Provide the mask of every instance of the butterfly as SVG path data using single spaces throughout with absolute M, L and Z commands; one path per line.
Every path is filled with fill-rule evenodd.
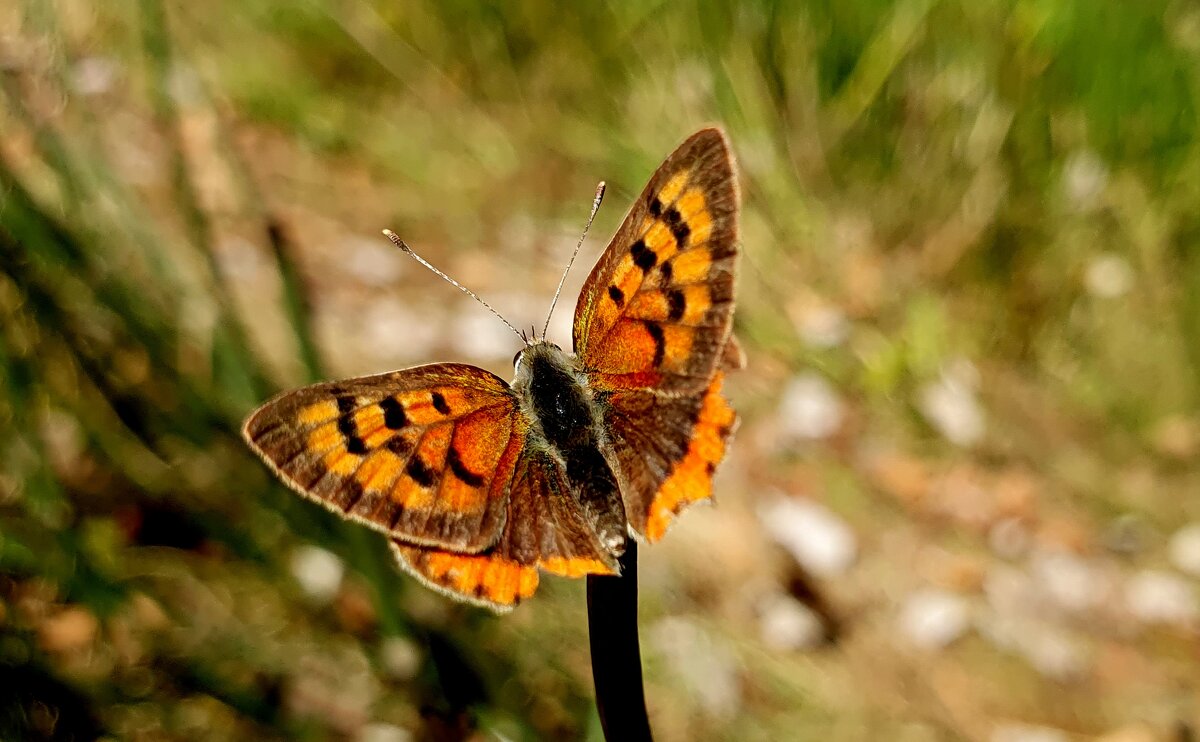
M 290 488 L 346 517 L 387 534 L 399 564 L 425 584 L 456 599 L 504 612 L 535 592 L 541 572 L 570 577 L 615 573 L 630 534 L 655 542 L 661 538 L 677 514 L 690 504 L 711 498 L 713 474 L 737 425 L 737 416 L 721 392 L 725 373 L 745 364 L 732 330 L 737 256 L 739 199 L 735 163 L 725 134 L 711 127 L 689 137 L 657 169 L 586 280 L 573 317 L 573 354 L 543 338 L 529 337 L 514 359 L 515 377 L 511 384 L 489 371 L 465 364 L 441 363 L 305 387 L 277 395 L 250 415 L 242 428 L 246 442 Z

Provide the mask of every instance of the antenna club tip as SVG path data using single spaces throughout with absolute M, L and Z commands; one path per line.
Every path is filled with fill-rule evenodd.
M 382 232 L 395 246 L 406 252 L 411 253 L 411 248 L 408 247 L 399 236 L 389 229 L 383 229 Z

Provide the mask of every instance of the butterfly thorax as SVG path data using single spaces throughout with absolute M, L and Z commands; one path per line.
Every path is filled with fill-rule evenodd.
M 530 345 L 518 355 L 513 389 L 521 400 L 521 410 L 531 423 L 530 444 L 545 447 L 560 461 L 571 485 L 571 493 L 589 516 L 589 521 L 603 545 L 617 556 L 623 551 L 627 530 L 625 513 L 616 476 L 604 452 L 605 441 L 602 436 L 602 407 L 586 384 L 586 376 L 577 370 L 578 359 L 551 343 L 544 341 Z

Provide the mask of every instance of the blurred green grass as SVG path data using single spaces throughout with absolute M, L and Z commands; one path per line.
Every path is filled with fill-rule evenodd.
M 845 449 L 886 441 L 925 464 L 1034 472 L 1047 518 L 1069 519 L 1091 545 L 1114 517 L 1132 517 L 1159 535 L 1199 516 L 1195 462 L 1200 342 L 1200 119 L 1200 11 L 1191 2 L 780 2 L 644 4 L 277 2 L 182 4 L 28 0 L 0 9 L 0 131 L 0 668 L 17 692 L 0 706 L 0 735 L 78 737 L 355 737 L 373 720 L 426 737 L 464 732 L 531 738 L 595 736 L 578 585 L 547 584 L 537 599 L 500 623 L 420 593 L 393 568 L 379 538 L 334 520 L 275 485 L 237 439 L 239 419 L 275 389 L 329 376 L 380 369 L 378 357 L 337 338 L 385 294 L 443 330 L 457 326 L 444 286 L 411 270 L 386 288 L 339 273 L 356 235 L 391 227 L 488 297 L 522 284 L 547 301 L 597 178 L 613 186 L 595 232 L 604 235 L 659 160 L 686 134 L 711 121 L 725 125 L 740 156 L 745 211 L 738 325 L 753 362 L 734 387 L 746 423 L 725 488 L 732 494 L 810 482 L 881 552 L 890 528 L 984 552 L 981 536 L 909 508 Z M 974 642 L 948 660 L 950 669 L 996 667 L 991 688 L 961 710 L 932 690 L 904 695 L 922 661 L 889 654 L 879 680 L 859 688 L 869 642 L 812 659 L 769 657 L 757 642 L 752 615 L 713 598 L 647 595 L 649 615 L 689 614 L 736 648 L 748 700 L 730 717 L 711 714 L 651 656 L 651 707 L 663 738 L 780 739 L 801 728 L 839 737 L 981 738 L 989 714 L 1059 724 L 1082 736 L 1133 720 L 1193 714 L 1180 691 L 1197 673 L 1163 658 L 1195 650 L 1187 634 L 1151 635 L 1137 649 L 1167 666 L 1145 689 L 1087 682 L 1064 688 Z M 779 388 L 800 369 L 817 369 L 857 411 L 847 442 L 814 448 L 771 445 Z M 948 444 L 912 401 L 960 358 L 977 368 L 989 432 L 967 448 Z M 349 574 L 332 603 L 309 600 L 290 575 L 299 544 L 316 544 L 344 559 Z M 803 343 L 795 328 L 813 307 L 836 307 L 853 327 L 843 344 Z M 392 365 L 437 359 L 456 345 L 443 336 L 391 351 Z M 385 659 L 398 647 L 416 647 L 418 667 L 400 672 Z M 856 586 L 842 600 L 870 604 L 871 586 Z M 1044 707 L 1043 692 L 1063 699 L 1067 712 Z

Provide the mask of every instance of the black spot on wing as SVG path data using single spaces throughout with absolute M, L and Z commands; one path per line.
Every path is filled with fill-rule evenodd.
M 663 329 L 657 324 L 648 322 L 644 324 L 655 344 L 655 349 L 652 364 L 655 368 L 660 367 L 664 358 L 665 348 L 665 341 Z
M 676 208 L 670 207 L 664 214 L 663 219 L 674 236 L 678 249 L 682 250 L 686 249 L 687 241 L 690 234 L 690 229 L 680 213 Z
M 397 430 L 404 427 L 409 423 L 402 404 L 393 397 L 386 397 L 378 405 L 383 413 L 385 426 L 391 430 Z
M 654 267 L 657 262 L 657 256 L 655 252 L 647 247 L 644 241 L 640 239 L 630 247 L 630 252 L 636 266 L 645 272 Z
M 412 480 L 422 487 L 429 488 L 437 481 L 436 472 L 423 461 L 419 455 L 413 455 L 409 460 L 405 471 Z
M 651 216 L 657 219 L 662 215 L 663 209 L 662 201 L 656 196 L 652 196 L 648 205 L 648 211 Z
M 356 405 L 354 398 L 348 396 L 338 398 L 337 403 L 340 414 L 337 423 L 337 427 L 344 440 L 347 452 L 357 455 L 365 454 L 367 450 L 365 443 L 359 435 L 353 416 Z
M 618 287 L 614 285 L 610 285 L 608 288 L 608 294 L 614 303 L 618 308 L 622 308 L 624 304 L 625 298 L 623 291 Z
M 668 319 L 673 322 L 678 321 L 681 319 L 686 309 L 686 299 L 684 293 L 680 290 L 676 289 L 668 292 L 667 297 L 669 311 L 668 312 Z
M 368 450 L 364 441 L 353 430 L 354 422 L 349 418 L 344 417 L 339 420 L 339 429 L 345 438 L 347 452 L 356 455 L 362 455 L 366 454 Z
M 444 415 L 450 414 L 450 409 L 444 397 L 440 392 L 434 391 L 431 395 L 432 404 L 438 412 Z
M 460 455 L 457 449 L 451 447 L 447 455 L 447 463 L 452 473 L 459 479 L 469 486 L 478 488 L 484 484 L 485 480 L 483 476 L 474 472 L 467 468 Z

